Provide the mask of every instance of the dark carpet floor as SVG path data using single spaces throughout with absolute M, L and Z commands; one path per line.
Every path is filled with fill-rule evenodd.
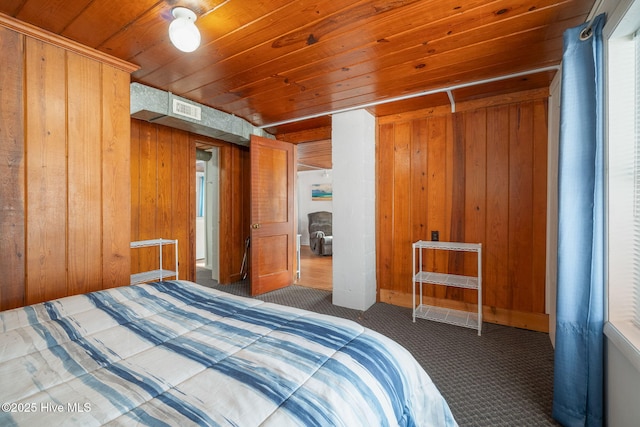
M 478 336 L 475 330 L 419 319 L 413 324 L 410 309 L 378 302 L 364 312 L 336 306 L 331 303 L 331 292 L 292 285 L 287 288 L 258 296 L 262 300 L 349 319 L 392 338 L 410 351 L 431 377 L 449 404 L 453 414 L 460 426 L 558 426 L 551 418 L 553 379 L 553 349 L 547 334 L 487 323 L 483 324 L 482 336 Z M 247 281 L 222 286 L 210 279 L 210 270 L 198 269 L 196 283 L 237 295 L 249 296 L 249 285 Z

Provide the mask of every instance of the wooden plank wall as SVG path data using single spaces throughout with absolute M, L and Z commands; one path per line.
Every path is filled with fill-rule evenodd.
M 545 266 L 547 170 L 547 91 L 532 91 L 511 95 L 507 98 L 494 98 L 458 105 L 458 112 L 424 111 L 378 118 L 377 181 L 377 223 L 378 283 L 381 301 L 411 306 L 412 242 L 431 239 L 431 230 L 439 231 L 441 241 L 481 242 L 483 246 L 483 311 L 486 321 L 545 331 L 548 327 L 545 305 Z M 477 262 L 474 254 L 431 252 L 424 261 L 426 267 L 434 271 L 476 275 Z M 432 304 L 475 311 L 477 291 L 427 286 L 424 294 Z
M 226 143 L 221 148 L 220 166 L 221 174 L 221 186 L 220 209 L 224 214 L 220 216 L 220 283 L 225 284 L 231 283 L 241 280 L 242 261 L 245 249 L 245 240 L 250 236 L 250 152 L 248 148 Z
M 19 33 L 0 27 L 0 59 L 2 63 L 2 70 L 0 80 L 0 99 L 15 100 L 15 108 L 9 108 L 6 102 L 0 103 L 0 251 L 0 270 L 5 273 L 0 290 L 0 310 L 16 307 L 24 305 L 25 295 L 25 212 L 24 151 L 24 111 L 23 107 L 24 87 L 24 67 L 22 53 L 24 49 L 24 37 Z
M 51 299 L 129 283 L 129 240 L 128 231 L 130 218 L 129 193 L 129 175 L 121 172 L 129 169 L 129 73 L 136 68 L 124 64 L 112 65 L 101 60 L 101 55 L 46 33 L 31 29 L 26 34 L 13 28 L 0 26 L 0 59 L 2 63 L 0 119 L 0 201 L 0 268 L 4 275 L 0 289 L 0 306 L 2 310 Z
M 179 278 L 186 280 L 195 280 L 196 263 L 195 256 L 195 179 L 196 147 L 214 146 L 219 148 L 220 170 L 220 210 L 225 214 L 220 216 L 220 283 L 229 283 L 239 280 L 245 240 L 249 229 L 249 199 L 248 184 L 249 162 L 248 149 L 232 144 L 160 125 L 131 119 L 131 237 L 133 241 L 160 238 L 179 239 Z M 158 253 L 156 248 L 131 249 L 131 273 L 157 269 Z M 168 269 L 175 269 L 173 246 L 167 246 L 162 257 Z
M 187 132 L 138 120 L 131 120 L 131 241 L 161 238 L 178 240 L 178 267 L 180 279 L 191 280 L 195 279 L 195 237 L 194 233 L 195 221 L 195 146 Z M 158 247 L 131 249 L 131 273 L 158 269 Z M 166 246 L 163 253 L 164 269 L 175 270 L 175 246 Z

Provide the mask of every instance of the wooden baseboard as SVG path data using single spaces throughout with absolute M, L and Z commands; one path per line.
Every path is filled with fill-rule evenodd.
M 532 313 L 487 306 L 483 306 L 483 322 L 498 324 L 547 333 L 549 332 L 549 315 L 541 313 Z M 453 309 L 473 312 L 477 312 L 477 304 L 472 304 L 459 301 L 429 297 L 423 297 L 423 302 L 426 304 Z M 411 308 L 413 302 L 411 294 L 381 289 L 380 292 L 380 302 L 388 303 L 394 305 Z

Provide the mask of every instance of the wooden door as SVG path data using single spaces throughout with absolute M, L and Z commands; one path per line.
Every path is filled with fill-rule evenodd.
M 252 295 L 257 295 L 293 284 L 294 234 L 294 148 L 292 144 L 256 136 L 252 136 L 250 149 L 251 165 L 251 191 L 250 278 Z

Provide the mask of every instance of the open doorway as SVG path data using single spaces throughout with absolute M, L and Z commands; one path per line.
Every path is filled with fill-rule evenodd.
M 218 283 L 220 274 L 219 263 L 219 233 L 220 217 L 219 200 L 220 184 L 219 161 L 219 150 L 216 146 L 206 150 L 197 149 L 196 161 L 196 266 L 211 271 L 211 278 Z
M 206 264 L 206 249 L 205 218 L 205 168 L 206 162 L 202 160 L 196 160 L 196 194 L 195 198 L 196 202 L 196 249 L 195 253 L 196 257 L 196 265 L 203 268 Z
M 331 291 L 333 287 L 333 269 L 331 240 L 333 236 L 326 236 L 330 239 L 318 239 L 314 236 L 310 236 L 309 215 L 319 213 L 324 224 L 321 228 L 325 233 L 331 229 L 332 197 L 332 171 L 328 169 L 317 169 L 307 168 L 310 170 L 298 171 L 297 176 L 298 229 L 300 245 L 300 273 L 295 283 L 302 286 Z M 314 234 L 313 229 L 310 234 Z

